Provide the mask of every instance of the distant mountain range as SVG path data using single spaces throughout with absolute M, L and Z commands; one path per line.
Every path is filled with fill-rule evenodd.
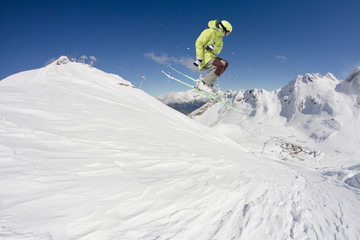
M 70 62 L 65 56 L 44 67 L 15 74 L 0 81 L 0 166 L 1 172 L 0 239 L 11 239 L 209 239 L 356 239 L 360 236 L 359 199 L 360 181 L 359 144 L 360 140 L 359 103 L 359 68 L 342 82 L 330 75 L 309 74 L 297 77 L 282 89 L 271 91 L 256 89 L 223 93 L 244 111 L 243 115 L 219 104 L 209 101 L 191 114 L 194 120 L 172 109 L 119 76 L 107 73 L 83 63 Z M 173 102 L 169 96 L 167 104 L 208 101 L 201 96 L 187 92 L 182 95 L 173 93 Z
M 191 109 L 195 109 L 189 116 L 206 125 L 213 127 L 223 124 L 243 125 L 248 122 L 262 124 L 277 125 L 280 123 L 284 125 L 294 127 L 318 143 L 326 140 L 333 136 L 337 136 L 335 142 L 341 139 L 355 143 L 360 140 L 360 123 L 358 119 L 358 113 L 360 106 L 360 67 L 358 67 L 344 80 L 338 80 L 333 74 L 329 73 L 323 76 L 318 73 L 299 75 L 282 88 L 273 91 L 269 91 L 262 89 L 255 89 L 223 92 L 236 106 L 245 110 L 245 114 L 239 114 L 229 110 L 224 106 L 216 103 L 200 96 L 197 92 L 192 90 L 184 92 L 172 93 L 158 98 L 169 106 L 178 109 L 182 109 L 185 105 L 187 111 L 181 111 L 187 114 Z M 199 99 L 205 103 L 201 107 L 197 108 Z
M 187 90 L 189 91 L 179 92 L 171 92 L 168 94 L 164 96 L 157 96 L 157 100 L 158 99 L 170 107 L 183 113 L 187 115 L 199 108 L 209 101 L 209 98 L 202 94 L 196 91 L 192 90 Z

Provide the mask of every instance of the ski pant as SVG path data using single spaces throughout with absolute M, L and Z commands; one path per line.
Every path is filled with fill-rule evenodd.
M 220 76 L 227 68 L 229 64 L 226 60 L 219 58 L 221 57 L 216 57 L 209 61 L 203 68 L 206 69 L 211 69 L 207 74 L 202 81 L 207 85 L 211 87 L 212 87 L 215 82 Z

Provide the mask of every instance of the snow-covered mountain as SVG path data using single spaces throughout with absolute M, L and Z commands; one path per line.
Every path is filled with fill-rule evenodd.
M 345 81 L 337 80 L 330 72 L 324 76 L 316 74 L 299 75 L 283 88 L 273 91 L 267 91 L 262 89 L 242 90 L 233 93 L 230 98 L 238 107 L 244 109 L 245 114 L 238 114 L 228 110 L 220 104 L 209 103 L 194 112 L 190 116 L 198 121 L 221 131 L 244 146 L 252 142 L 251 138 L 242 142 L 237 141 L 238 135 L 244 136 L 243 129 L 254 134 L 262 135 L 264 143 L 278 145 L 277 141 L 272 140 L 274 134 L 267 134 L 275 130 L 290 144 L 297 145 L 293 141 L 306 142 L 305 146 L 321 152 L 326 152 L 327 157 L 318 162 L 318 167 L 329 165 L 328 159 L 332 157 L 331 165 L 341 166 L 345 162 L 336 160 L 335 156 L 341 153 L 347 156 L 349 164 L 359 163 L 356 156 L 360 153 L 359 149 L 360 135 L 360 123 L 358 117 L 358 113 L 360 105 L 360 77 L 360 68 L 357 68 Z M 292 128 L 296 130 L 295 137 L 285 132 Z M 347 144 L 338 144 L 341 142 L 347 142 Z
M 360 90 L 360 66 L 359 66 L 351 73 L 347 79 L 340 84 L 339 85 L 337 89 L 338 91 L 346 93 L 351 95 L 355 95 L 359 96 Z M 358 104 L 360 101 L 357 101 Z
M 162 95 L 157 97 L 157 99 L 158 99 L 170 107 L 181 112 L 185 114 L 188 114 L 199 108 L 210 100 L 209 99 L 208 97 L 196 91 L 192 90 L 187 90 L 189 91 L 177 92 L 171 92 L 166 95 Z
M 13 75 L 0 82 L 0 239 L 83 239 L 263 239 L 357 239 L 360 235 L 359 184 L 360 168 L 358 158 L 349 160 L 347 153 L 338 152 L 336 161 L 343 166 L 336 168 L 321 162 L 328 153 L 307 148 L 299 149 L 287 143 L 289 138 L 305 147 L 310 141 L 308 136 L 287 123 L 296 118 L 296 114 L 289 118 L 280 115 L 282 103 L 276 95 L 260 90 L 238 92 L 232 96 L 239 106 L 249 109 L 250 118 L 213 105 L 198 118 L 203 121 L 208 115 L 208 121 L 215 129 L 209 128 L 170 108 L 118 76 L 106 73 L 83 64 L 69 62 L 65 56 L 46 67 Z M 347 142 L 338 142 L 339 149 Z M 297 161 L 294 156 L 305 157 Z M 290 95 L 284 91 L 282 96 Z M 212 120 L 216 113 L 217 119 Z

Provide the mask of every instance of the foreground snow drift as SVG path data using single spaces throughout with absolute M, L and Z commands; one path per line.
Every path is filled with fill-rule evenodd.
M 63 57 L 59 64 L 54 63 L 44 68 L 14 75 L 0 82 L 0 239 L 334 239 L 357 239 L 360 234 L 359 199 L 354 191 L 335 184 L 329 179 L 334 176 L 329 172 L 325 177 L 309 169 L 259 156 L 244 149 L 219 133 L 196 122 L 170 108 L 118 77 L 78 63 L 70 63 Z

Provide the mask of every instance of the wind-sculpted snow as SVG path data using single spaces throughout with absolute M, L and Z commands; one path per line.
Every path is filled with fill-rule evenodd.
M 290 138 L 273 138 L 264 148 L 262 140 L 278 130 L 257 123 L 259 133 L 264 133 L 255 139 L 253 129 L 246 126 L 219 125 L 215 131 L 166 106 L 121 78 L 82 64 L 68 62 L 61 58 L 61 65 L 52 64 L 41 69 L 16 74 L 0 81 L 0 239 L 99 239 L 103 240 L 118 239 L 311 239 L 357 239 L 360 234 L 359 199 L 352 182 L 349 186 L 346 182 L 360 172 L 356 165 L 343 170 L 343 177 L 340 181 L 335 175 L 325 174 L 331 170 L 314 170 L 300 163 L 309 160 L 307 155 L 322 156 L 322 152 L 312 152 L 310 148 L 304 148 L 302 153 L 295 151 L 290 154 L 299 156 L 298 161 L 276 159 L 276 151 L 282 148 L 285 158 L 287 149 L 296 149 L 304 143 L 281 145 Z M 238 144 L 221 134 L 219 130 L 237 133 L 231 136 L 240 143 L 248 139 L 248 144 Z
M 355 188 L 360 189 L 360 173 L 356 174 L 356 175 L 352 177 L 347 179 L 345 182 L 350 186 Z

